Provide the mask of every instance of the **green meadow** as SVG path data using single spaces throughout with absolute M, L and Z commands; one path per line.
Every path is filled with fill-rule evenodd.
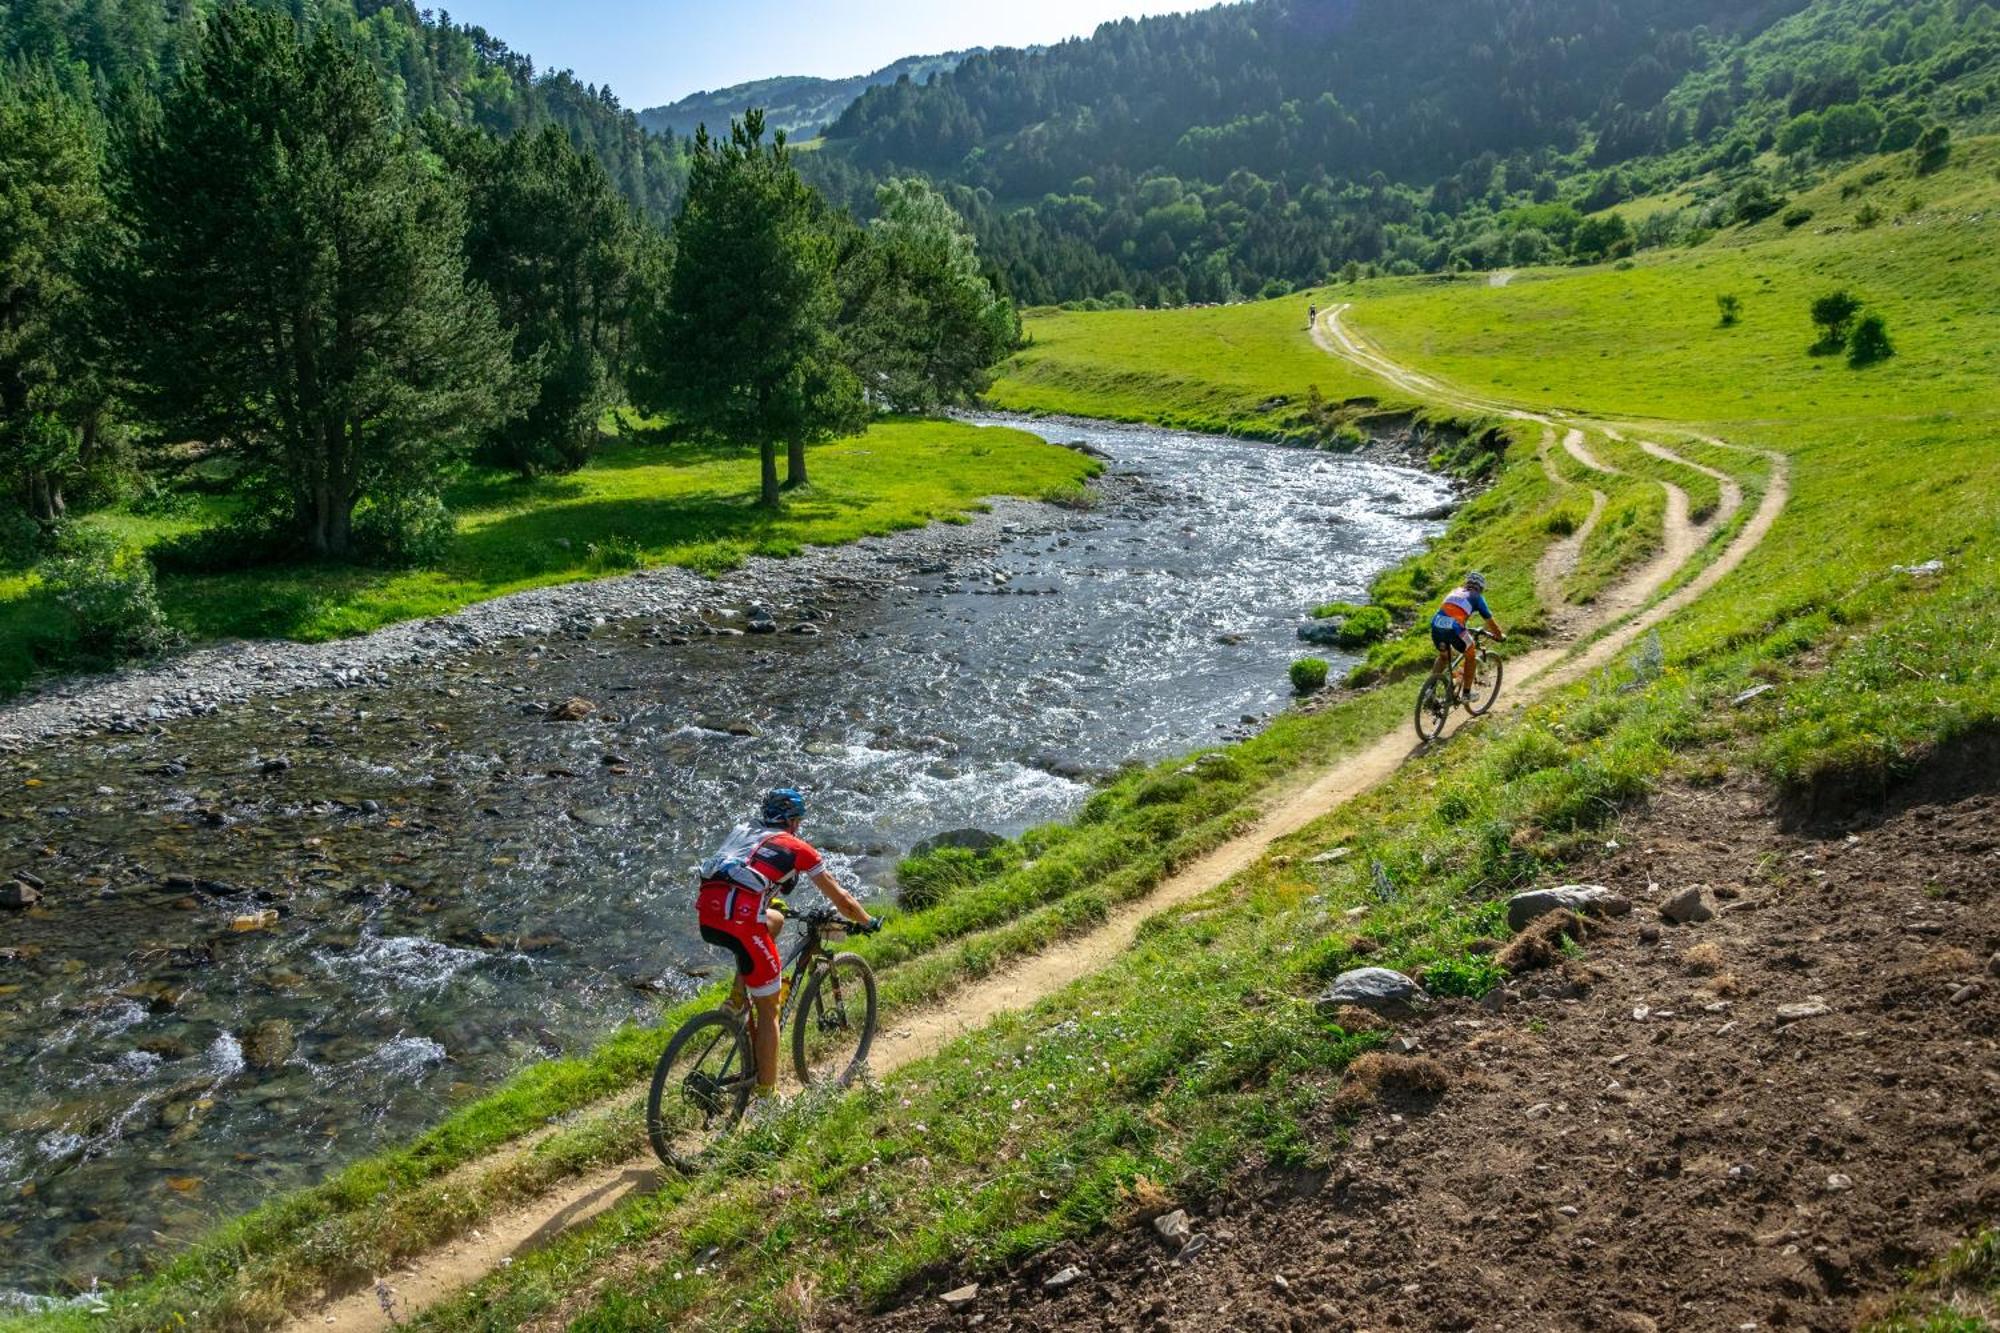
M 1316 347 L 1304 331 L 1304 303 L 1352 302 L 1351 326 L 1401 362 L 1477 395 L 1615 422 L 1626 443 L 1590 442 L 1629 478 L 1591 476 L 1558 452 L 1553 483 L 1535 456 L 1540 426 L 1507 424 L 1505 459 L 1435 549 L 1384 575 L 1374 592 L 1400 623 L 1372 663 L 1386 677 L 1410 666 L 1420 610 L 1468 562 L 1490 567 L 1502 618 L 1532 633 L 1551 620 L 1533 585 L 1536 559 L 1580 518 L 1586 483 L 1611 497 L 1567 594 L 1584 599 L 1651 554 L 1659 539 L 1658 478 L 1713 504 L 1714 480 L 1641 452 L 1648 438 L 1740 480 L 1746 512 L 1708 540 L 1697 567 L 1743 524 L 1776 473 L 1764 450 L 1784 458 L 1791 494 L 1772 531 L 1741 566 L 1606 669 L 1411 760 L 1391 782 L 1324 816 L 1197 901 L 1161 915 L 1100 972 L 850 1096 L 799 1100 L 772 1123 L 730 1138 L 707 1171 L 618 1206 L 413 1321 L 420 1328 L 789 1329 L 963 1279 L 1119 1220 L 1145 1198 L 1199 1196 L 1245 1160 L 1325 1167 L 1339 1138 L 1301 1134 L 1353 1058 L 1380 1040 L 1316 1013 L 1310 998 L 1327 978 L 1365 958 L 1477 995 L 1500 979 L 1475 942 L 1496 933 L 1505 892 L 1553 877 L 1657 784 L 1751 772 L 1794 799 L 1886 787 L 1939 747 L 2000 724 L 2000 448 L 1996 448 L 2000 186 L 1993 143 L 1975 142 L 1942 174 L 1918 179 L 1901 159 L 1875 160 L 1800 197 L 1816 219 L 1791 231 L 1771 222 L 1623 265 L 1525 272 L 1504 288 L 1480 280 L 1375 282 L 1220 310 L 1043 315 L 993 394 L 995 404 L 1299 438 L 1311 433 L 1295 406 L 1323 397 L 1395 398 Z M 111 1317 L 53 1316 L 46 1323 L 150 1330 L 172 1321 L 261 1327 L 322 1282 L 352 1283 L 638 1145 L 630 1104 L 569 1118 L 532 1153 L 475 1164 L 531 1130 L 632 1085 L 665 1035 L 633 1029 L 587 1060 L 554 1062 L 462 1111 L 420 1142 L 246 1218 L 115 1303 Z M 935 906 L 902 914 L 866 949 L 882 969 L 889 1017 L 1093 923 L 1242 828 L 1279 790 L 1407 719 L 1409 688 L 1393 685 L 1292 714 L 1200 766 L 1174 761 L 1109 783 L 1073 822 L 931 871 L 946 881 Z M 1810 301 L 1840 285 L 1887 317 L 1897 356 L 1868 368 L 1811 353 Z M 1937 1279 L 1991 1281 L 1991 1238 L 1941 1260 Z M 1720 327 L 1716 294 L 1741 295 L 1742 322 Z M 1883 219 L 1863 228 L 1851 216 L 1872 199 Z M 1755 684 L 1777 687 L 1748 707 L 1731 702 Z M 1075 475 L 1037 476 L 1028 494 Z
M 475 602 L 531 588 L 668 565 L 719 574 L 753 555 L 780 556 L 940 521 L 961 521 L 991 496 L 1065 494 L 1096 470 L 1089 459 L 1023 432 L 935 420 L 887 419 L 865 433 L 811 450 L 812 485 L 772 512 L 756 505 L 756 460 L 752 452 L 662 440 L 641 428 L 605 445 L 579 473 L 524 480 L 501 470 L 471 468 L 446 493 L 459 530 L 448 555 L 435 567 L 403 571 L 325 564 L 266 567 L 216 574 L 164 574 L 160 598 L 170 620 L 193 641 L 243 637 L 322 640 L 360 634 L 392 622 L 445 614 Z M 58 616 L 29 573 L 16 570 L 0 580 L 0 690 L 18 689 L 34 672 L 38 645 L 53 633 Z M 227 516 L 219 500 L 193 514 L 164 520 L 115 509 L 86 519 L 143 549 Z

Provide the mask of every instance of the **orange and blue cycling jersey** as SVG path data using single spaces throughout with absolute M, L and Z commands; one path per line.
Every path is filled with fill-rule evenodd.
M 1434 645 L 1440 648 L 1465 647 L 1469 639 L 1466 628 L 1474 614 L 1489 622 L 1493 620 L 1492 614 L 1481 593 L 1475 592 L 1461 585 L 1455 588 L 1447 595 L 1434 615 L 1431 624 Z

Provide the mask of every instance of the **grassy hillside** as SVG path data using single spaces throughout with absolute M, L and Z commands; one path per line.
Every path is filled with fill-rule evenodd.
M 524 481 L 509 473 L 474 468 L 445 497 L 460 523 L 456 544 L 439 566 L 408 572 L 323 564 L 161 577 L 161 600 L 172 622 L 194 640 L 257 637 L 321 640 L 362 633 L 392 622 L 443 614 L 509 592 L 666 564 L 719 573 L 751 555 L 792 556 L 810 545 L 827 545 L 961 517 L 990 495 L 1038 496 L 1072 487 L 1095 467 L 1088 459 L 1023 432 L 987 430 L 950 422 L 889 419 L 862 435 L 816 448 L 812 456 L 814 485 L 774 514 L 756 506 L 754 457 L 739 451 L 660 443 L 642 432 L 606 448 L 579 474 Z M 18 689 L 34 671 L 36 644 L 60 630 L 60 618 L 30 573 L 13 571 L 0 578 L 0 692 Z M 116 509 L 84 519 L 144 548 L 191 530 L 210 514 L 161 519 Z
M 1663 663 L 1622 665 L 1462 744 L 1301 834 L 1249 872 L 1147 930 L 1140 947 L 1028 1015 L 1001 1021 L 867 1095 L 798 1110 L 771 1129 L 739 1138 L 713 1173 L 666 1190 L 514 1266 L 423 1322 L 435 1328 L 510 1328 L 576 1318 L 589 1327 L 796 1327 L 822 1313 L 937 1290 L 1121 1217 L 1148 1198 L 1197 1194 L 1246 1158 L 1293 1166 L 1324 1166 L 1341 1148 L 1300 1139 L 1298 1122 L 1331 1094 L 1338 1070 L 1377 1038 L 1314 1019 L 1304 1002 L 1322 979 L 1361 958 L 1409 969 L 1447 961 L 1474 994 L 1497 977 L 1466 945 L 1493 928 L 1493 899 L 1514 884 L 1544 881 L 1664 774 L 1703 780 L 1741 766 L 1808 793 L 1862 780 L 1880 787 L 1928 746 L 2000 721 L 1993 652 L 2000 626 L 1988 602 L 2000 549 L 2000 481 L 1990 431 L 2000 389 L 1990 378 L 2000 319 L 1968 304 L 2000 276 L 2000 253 L 1944 225 L 1909 225 L 1849 250 L 1810 231 L 1752 231 L 1655 266 L 1536 275 L 1517 290 L 1458 285 L 1362 289 L 1354 323 L 1426 368 L 1520 399 L 1687 423 L 1790 455 L 1795 491 L 1775 530 L 1742 568 L 1662 630 Z M 1794 312 L 1831 277 L 1866 286 L 1890 313 L 1905 351 L 1889 366 L 1860 371 L 1805 355 L 1812 332 Z M 1136 314 L 1064 321 L 1065 358 L 1114 374 Z M 1927 188 L 1976 212 L 2000 201 L 1985 145 Z M 1768 304 L 1737 330 L 1711 329 L 1718 278 Z M 1507 345 L 1496 311 L 1516 312 L 1530 344 L 1488 361 L 1474 342 Z M 1293 327 L 1289 303 L 1239 308 L 1230 318 Z M 1764 704 L 1737 709 L 1726 702 L 1753 682 L 1779 686 Z M 1907 577 L 1889 566 L 1938 556 L 1944 575 Z M 1377 864 L 1399 890 L 1386 906 L 1371 882 Z M 1323 867 L 1312 857 L 1337 845 L 1363 852 Z M 1648 309 L 1672 309 L 1677 336 L 1648 322 Z M 1298 389 L 1274 375 L 1267 392 Z
M 1270 302 L 1166 311 L 1038 312 L 1027 321 L 1028 347 L 1005 365 L 986 397 L 992 405 L 1014 411 L 1154 422 L 1184 429 L 1267 438 L 1308 440 L 1331 437 L 1330 426 L 1312 419 L 1309 408 L 1315 393 L 1332 403 L 1379 393 L 1380 386 L 1329 356 L 1313 342 L 1306 320 L 1310 296 Z
M 1327 1168 L 1344 1147 L 1300 1134 L 1300 1121 L 1335 1104 L 1342 1069 L 1382 1037 L 1316 1015 L 1309 998 L 1327 977 L 1361 961 L 1430 971 L 1436 986 L 1478 995 L 1500 978 L 1475 941 L 1498 930 L 1496 901 L 1513 887 L 1553 880 L 1665 776 L 1706 783 L 1734 770 L 1763 776 L 1801 804 L 1885 789 L 1931 747 L 1999 725 L 2000 454 L 1992 447 L 2000 315 L 1979 297 L 2000 282 L 2000 247 L 1972 242 L 2000 202 L 1992 144 L 1978 144 L 1923 183 L 1891 160 L 1858 170 L 1853 184 L 1885 201 L 1920 188 L 1940 212 L 1838 237 L 1813 226 L 1753 228 L 1649 264 L 1524 274 L 1515 287 L 1402 282 L 1320 295 L 1355 302 L 1351 325 L 1424 372 L 1540 408 L 1600 411 L 1626 423 L 1618 467 L 1652 468 L 1635 442 L 1657 437 L 1757 488 L 1771 473 L 1760 457 L 1687 442 L 1703 432 L 1788 458 L 1792 499 L 1749 560 L 1658 630 L 1658 655 L 1643 650 L 1403 768 L 1395 780 L 1283 841 L 1244 873 L 1143 929 L 1138 946 L 1026 1014 L 1003 1018 L 858 1095 L 799 1103 L 768 1127 L 733 1137 L 709 1171 L 617 1208 L 416 1321 L 427 1328 L 793 1328 L 962 1281 L 1129 1215 L 1150 1200 L 1199 1196 L 1244 1161 Z M 315 1281 L 362 1279 L 507 1202 L 631 1150 L 632 1118 L 578 1118 L 527 1157 L 472 1178 L 447 1172 L 642 1071 L 659 1034 L 627 1033 L 594 1059 L 532 1071 L 413 1147 L 228 1230 L 120 1306 L 111 1326 L 154 1328 L 174 1312 L 257 1323 Z M 1286 719 L 1206 765 L 1129 774 L 1095 798 L 1075 826 L 1039 831 L 991 859 L 933 909 L 900 917 L 869 949 L 885 972 L 889 1014 L 1082 928 L 1231 833 L 1300 767 L 1329 763 L 1406 715 L 1400 688 Z M 1307 357 L 1300 301 L 1167 315 L 1107 314 L 1034 322 L 1064 411 L 1142 410 L 1126 359 L 1172 386 L 1157 410 L 1206 412 L 1209 428 L 1257 429 L 1267 401 L 1350 375 Z M 1415 593 L 1415 575 L 1492 559 L 1513 605 L 1574 486 L 1550 482 L 1532 454 L 1539 428 L 1523 424 L 1500 481 L 1459 519 L 1441 550 L 1384 580 L 1385 592 Z M 1864 370 L 1808 354 L 1807 301 L 1838 280 L 1887 313 L 1900 354 Z M 1716 284 L 1745 296 L 1742 324 L 1716 329 Z M 1863 200 L 1835 183 L 1809 201 L 1828 217 Z M 1909 575 L 1893 567 L 1934 558 L 1941 573 Z M 1731 703 L 1756 683 L 1776 688 L 1743 707 Z

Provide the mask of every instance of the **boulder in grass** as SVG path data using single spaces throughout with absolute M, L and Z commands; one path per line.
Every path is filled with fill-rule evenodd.
M 1379 1013 L 1407 1012 L 1429 1001 L 1429 997 L 1413 978 L 1392 969 L 1380 967 L 1365 967 L 1342 972 L 1317 999 L 1317 1005 L 1322 1012 L 1330 1013 L 1345 1005 L 1353 1005 Z
M 1518 931 L 1548 912 L 1567 910 L 1590 916 L 1622 916 L 1632 911 L 1630 902 L 1606 887 L 1598 885 L 1572 884 L 1531 890 L 1513 895 L 1507 902 L 1507 921 L 1510 929 Z

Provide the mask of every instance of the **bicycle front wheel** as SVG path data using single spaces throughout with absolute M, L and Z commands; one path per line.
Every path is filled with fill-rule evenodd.
M 646 1123 L 650 1144 L 664 1165 L 689 1171 L 712 1135 L 736 1122 L 745 1110 L 756 1078 L 753 1049 L 743 1020 L 733 1014 L 718 1009 L 691 1018 L 675 1035 L 658 1063 L 647 1102 Z
M 1421 742 L 1429 744 L 1442 735 L 1449 718 L 1453 694 L 1449 679 L 1440 675 L 1432 675 L 1420 690 L 1415 711 L 1415 727 Z
M 807 982 L 793 1024 L 793 1048 L 796 1071 L 803 1085 L 830 1083 L 843 1087 L 849 1085 L 864 1066 L 875 1032 L 877 1012 L 877 982 L 869 965 L 860 956 L 842 952 L 815 969 Z
M 1488 653 L 1481 653 L 1475 664 L 1475 674 L 1472 695 L 1474 703 L 1470 710 L 1476 716 L 1485 714 L 1494 706 L 1500 692 L 1504 670 L 1504 663 L 1501 659 Z

